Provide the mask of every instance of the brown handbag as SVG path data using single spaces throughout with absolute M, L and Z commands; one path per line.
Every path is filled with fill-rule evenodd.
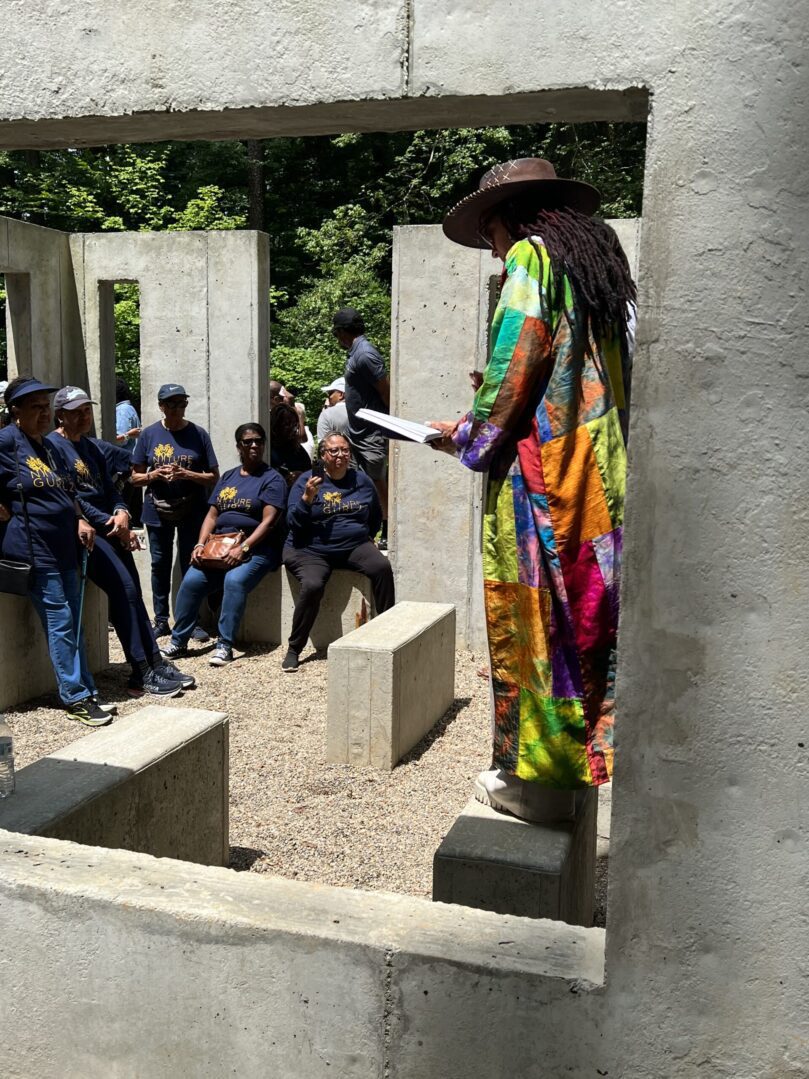
M 195 563 L 203 569 L 227 571 L 232 567 L 224 563 L 224 556 L 244 541 L 245 535 L 243 531 L 232 533 L 223 533 L 212 535 L 208 538 L 199 557 Z

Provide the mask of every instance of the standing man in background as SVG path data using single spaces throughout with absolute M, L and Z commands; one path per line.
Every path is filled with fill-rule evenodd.
M 329 432 L 337 432 L 350 438 L 348 427 L 348 417 L 345 402 L 345 391 L 346 385 L 345 378 L 340 377 L 333 380 L 329 385 L 322 387 L 322 391 L 326 394 L 326 402 L 318 418 L 317 427 L 317 437 L 319 442 L 323 440 Z
M 345 402 L 348 416 L 349 436 L 357 466 L 374 481 L 382 508 L 383 516 L 380 549 L 387 550 L 388 485 L 387 480 L 387 439 L 374 427 L 357 418 L 357 410 L 366 408 L 385 413 L 389 413 L 390 385 L 381 354 L 365 336 L 365 323 L 359 312 L 352 308 L 342 308 L 333 315 L 333 332 L 340 346 L 347 350 L 345 374 Z

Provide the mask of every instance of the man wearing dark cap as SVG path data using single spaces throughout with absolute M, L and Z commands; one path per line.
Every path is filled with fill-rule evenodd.
M 359 409 L 366 408 L 385 413 L 389 411 L 390 385 L 380 353 L 366 337 L 364 320 L 358 311 L 352 308 L 342 308 L 333 315 L 333 332 L 338 342 L 348 352 L 345 370 L 345 403 L 348 416 L 349 436 L 357 466 L 374 481 L 383 511 L 382 535 L 380 546 L 384 550 L 387 545 L 387 510 L 388 496 L 387 473 L 387 439 L 376 429 L 359 419 L 356 414 Z

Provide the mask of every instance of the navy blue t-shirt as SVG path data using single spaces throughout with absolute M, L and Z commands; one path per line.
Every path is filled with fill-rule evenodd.
M 288 500 L 287 519 L 289 527 L 287 543 L 298 549 L 305 548 L 319 554 L 344 553 L 373 538 L 381 525 L 382 511 L 374 483 L 365 473 L 349 468 L 341 481 L 335 481 L 326 474 L 310 507 L 301 499 L 306 483 L 312 474 L 311 469 L 301 475 L 291 489 Z
M 71 477 L 76 496 L 87 520 L 102 534 L 106 533 L 105 523 L 118 508 L 126 509 L 126 504 L 116 491 L 103 453 L 86 435 L 74 442 L 54 432 L 47 436 L 46 440 L 62 461 L 64 469 Z
M 60 456 L 55 453 L 45 439 L 41 444 L 30 439 L 13 424 L 0 432 L 0 501 L 13 512 L 3 534 L 2 549 L 3 556 L 16 561 L 30 562 L 30 551 L 22 500 L 18 488 L 17 462 L 28 514 L 35 567 L 41 570 L 69 570 L 77 565 L 77 518 L 71 479 Z
M 262 463 L 261 469 L 255 474 L 243 475 L 239 467 L 228 470 L 218 482 L 209 500 L 209 505 L 217 507 L 218 513 L 214 533 L 243 531 L 247 539 L 260 524 L 265 506 L 272 506 L 280 510 L 280 515 L 269 535 L 254 549 L 265 555 L 269 554 L 271 549 L 277 549 L 284 534 L 283 515 L 287 500 L 287 484 L 283 477 L 266 463 Z
M 211 472 L 219 466 L 207 431 L 190 421 L 179 431 L 168 431 L 159 420 L 142 430 L 133 452 L 133 464 L 146 465 L 149 470 L 168 464 L 177 464 L 193 472 Z M 176 501 L 189 495 L 193 499 L 194 507 L 189 515 L 203 517 L 209 489 L 191 481 L 179 480 L 170 482 L 160 480 L 146 486 L 142 516 L 143 524 L 157 526 L 162 523 L 152 501 L 153 496 L 165 501 Z

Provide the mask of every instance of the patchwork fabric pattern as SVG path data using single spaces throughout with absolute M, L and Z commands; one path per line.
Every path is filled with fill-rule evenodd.
M 556 301 L 551 299 L 549 258 L 540 238 L 515 243 L 506 260 L 506 279 L 492 325 L 492 353 L 472 409 L 453 435 L 462 464 L 488 473 L 483 542 L 484 589 L 495 708 L 494 766 L 521 777 L 560 790 L 595 785 L 608 781 L 612 772 L 614 704 L 613 693 L 626 462 L 621 414 L 625 401 L 619 343 L 614 337 L 599 343 L 578 333 L 571 291 L 567 283 Z

